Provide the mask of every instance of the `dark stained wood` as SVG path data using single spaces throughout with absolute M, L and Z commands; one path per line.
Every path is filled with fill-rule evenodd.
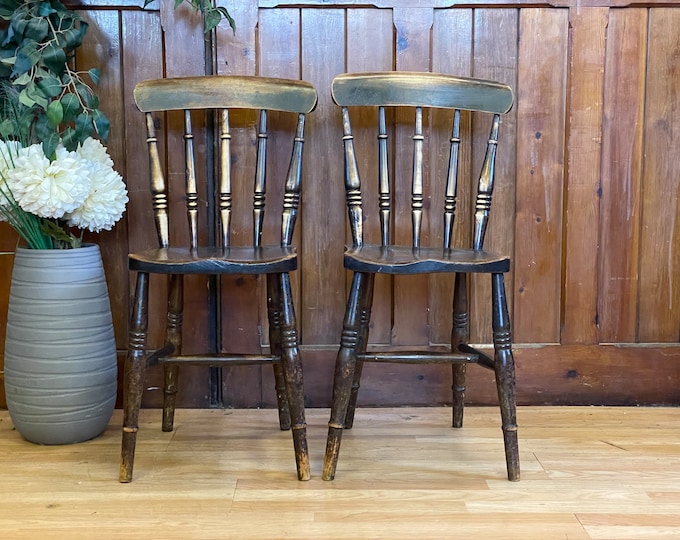
M 474 13 L 474 49 L 472 72 L 478 77 L 495 80 L 517 89 L 517 58 L 507 54 L 507 50 L 514 48 L 519 38 L 519 12 L 514 9 L 477 9 Z M 515 247 L 515 232 L 503 224 L 514 222 L 516 207 L 516 161 L 517 105 L 502 117 L 500 129 L 501 146 L 496 157 L 496 180 L 494 188 L 494 209 L 489 224 L 489 233 L 486 248 L 497 253 L 512 255 Z M 488 300 L 491 291 L 491 282 L 483 276 L 472 276 L 472 285 L 470 293 L 471 317 L 470 339 L 472 343 L 491 343 L 492 312 Z M 471 163 L 472 171 L 478 171 L 484 158 L 485 142 L 488 137 L 487 121 L 473 117 L 474 141 Z M 512 267 L 505 277 L 508 303 L 512 306 L 514 295 L 514 276 Z
M 340 72 L 411 68 L 498 79 L 516 88 L 519 101 L 500 126 L 503 145 L 498 155 L 494 210 L 515 219 L 516 227 L 499 230 L 491 219 L 493 250 L 513 256 L 514 266 L 506 276 L 515 341 L 531 347 L 556 344 L 518 366 L 518 393 L 526 402 L 623 402 L 635 403 L 680 402 L 677 393 L 659 372 L 662 356 L 648 356 L 646 347 L 657 342 L 677 342 L 680 337 L 680 306 L 676 273 L 678 265 L 677 132 L 677 0 L 651 0 L 642 4 L 624 0 L 477 0 L 461 5 L 445 0 L 302 1 L 252 0 L 227 5 L 238 23 L 235 35 L 223 21 L 206 53 L 200 19 L 184 6 L 175 11 L 172 2 L 156 1 L 143 10 L 143 0 L 83 0 L 67 2 L 81 11 L 91 23 L 78 63 L 103 69 L 98 94 L 112 121 L 109 149 L 131 192 L 126 215 L 113 231 L 88 237 L 102 246 L 120 355 L 125 352 L 131 287 L 127 279 L 125 253 L 149 248 L 156 242 L 148 209 L 146 156 L 138 151 L 144 125 L 132 102 L 131 88 L 141 79 L 212 71 L 224 74 L 282 76 L 314 80 L 321 95 L 321 105 L 308 120 L 307 149 L 322 165 L 305 165 L 303 184 L 318 186 L 305 194 L 305 208 L 298 228 L 300 267 L 291 280 L 303 339 L 307 403 L 326 407 L 330 401 L 332 369 L 350 277 L 341 268 L 341 254 L 348 237 L 341 234 L 346 213 L 342 203 L 342 162 L 331 157 L 340 134 L 339 111 L 330 101 L 329 80 Z M 246 353 L 268 351 L 267 312 L 250 300 L 253 291 L 265 299 L 263 280 L 248 277 L 221 280 L 219 330 L 205 307 L 209 284 L 196 277 L 186 281 L 185 344 L 201 345 L 216 337 Z M 374 286 L 372 344 L 390 347 L 448 343 L 451 323 L 452 280 L 439 275 L 420 285 L 425 300 L 412 306 L 412 316 L 393 320 L 393 307 L 409 301 L 409 285 L 395 285 L 391 276 L 378 276 Z M 224 367 L 224 406 L 275 406 L 276 396 L 271 370 L 258 367 Z M 430 374 L 401 365 L 394 373 L 404 401 L 423 403 L 451 399 L 447 383 L 438 382 L 441 393 L 428 386 Z M 471 284 L 469 299 L 476 313 L 470 329 L 472 342 L 489 344 L 491 313 L 484 300 L 491 283 L 486 279 Z M 177 406 L 209 407 L 207 367 L 185 368 Z M 553 362 L 565 362 L 587 381 L 603 377 L 606 366 L 616 366 L 622 390 L 565 381 Z M 160 406 L 162 381 L 159 370 L 150 370 L 144 406 Z M 430 172 L 446 167 L 446 135 L 425 160 Z M 461 149 L 461 167 L 477 169 L 482 158 L 465 144 Z M 373 119 L 368 115 L 355 125 L 362 146 L 374 146 L 375 136 L 362 128 Z M 447 115 L 430 115 L 425 122 L 426 137 L 438 132 Z M 475 386 L 481 370 L 470 369 L 467 400 L 482 399 Z M 17 238 L 0 223 L 0 244 L 11 253 Z M 475 117 L 463 113 L 462 126 L 484 139 Z M 252 179 L 254 163 L 246 160 L 244 145 L 239 175 Z M 442 223 L 427 221 L 424 233 L 439 239 Z M 165 281 L 151 279 L 150 290 L 164 295 Z M 386 389 L 372 404 L 395 404 Z M 0 283 L 0 298 L 8 296 L 9 271 Z M 152 328 L 149 342 L 162 344 L 163 332 Z M 637 344 L 636 354 L 606 343 Z M 457 226 L 456 240 L 470 239 L 470 231 Z M 237 211 L 236 228 L 249 217 L 247 209 Z M 358 164 L 364 176 L 377 173 L 367 162 Z M 398 227 L 409 226 L 409 211 L 398 218 Z M 510 144 L 519 148 L 518 159 L 504 149 Z M 162 313 L 166 306 L 160 300 L 149 312 Z M 521 390 L 525 381 L 535 381 L 532 393 Z M 241 129 L 253 134 L 254 116 Z M 377 194 L 367 192 L 367 204 L 374 206 Z M 426 202 L 436 209 L 440 194 Z M 493 383 L 486 402 L 495 403 Z M 444 381 L 450 380 L 448 372 L 434 374 Z M 372 370 L 381 366 L 367 365 L 368 385 Z M 181 192 L 172 201 L 183 205 Z
M 193 77 L 161 78 L 139 82 L 133 90 L 134 101 L 146 120 L 146 142 L 149 162 L 149 186 L 158 247 L 129 255 L 129 269 L 136 274 L 137 284 L 132 306 L 129 350 L 125 365 L 123 439 L 120 482 L 131 482 L 139 412 L 144 391 L 146 368 L 161 363 L 164 368 L 163 431 L 172 431 L 181 365 L 271 364 L 275 373 L 280 429 L 291 429 L 299 480 L 309 480 L 310 474 L 305 422 L 302 365 L 298 347 L 299 339 L 289 274 L 297 268 L 297 258 L 292 242 L 300 201 L 305 118 L 316 107 L 317 95 L 312 85 L 294 80 L 246 76 L 201 75 Z M 253 275 L 267 276 L 266 300 L 271 354 L 243 355 L 226 344 L 218 350 L 205 340 L 184 346 L 184 329 L 185 281 L 194 276 Z M 243 190 L 237 188 L 231 173 L 235 167 L 231 150 L 232 127 L 239 126 L 240 117 L 232 118 L 230 113 L 244 109 L 257 111 L 256 144 L 250 146 L 256 165 L 249 198 L 252 217 L 249 246 L 232 243 L 232 236 L 243 231 L 233 229 L 229 211 L 239 203 L 232 195 Z M 289 161 L 273 165 L 268 154 L 268 102 L 275 111 L 286 112 L 296 119 L 289 131 Z M 275 190 L 282 195 L 275 245 L 263 245 L 264 212 L 268 181 L 282 183 L 286 188 Z M 210 182 L 205 168 L 198 166 L 198 127 L 217 134 L 215 149 L 216 175 L 213 189 L 201 188 Z M 149 314 L 149 278 L 158 275 L 168 277 L 167 311 L 154 319 Z M 163 348 L 154 351 L 146 345 L 149 325 L 164 326 Z M 175 159 L 160 160 L 159 145 L 168 144 L 166 154 L 174 150 L 184 156 L 183 175 L 172 169 Z M 165 139 L 159 138 L 157 126 L 170 117 L 169 111 L 183 112 L 181 129 L 168 125 Z M 220 209 L 220 223 L 213 225 L 198 216 L 209 212 Z M 215 196 L 213 206 L 198 202 L 198 193 Z M 214 239 L 205 234 L 207 225 L 219 231 Z M 215 117 L 215 129 L 199 121 Z M 205 352 L 197 354 L 190 349 L 201 345 Z M 184 193 L 184 197 L 173 196 L 173 190 Z M 206 132 L 204 146 L 208 146 L 209 136 Z M 171 136 L 181 145 L 170 144 Z M 256 293 L 249 303 L 260 300 Z M 179 211 L 182 198 L 185 211 Z
M 303 209 L 302 228 L 310 233 L 302 235 L 301 266 L 302 305 L 300 311 L 303 344 L 323 344 L 338 343 L 345 303 L 345 275 L 342 265 L 344 211 L 343 205 L 337 202 L 344 200 L 342 184 L 342 158 L 340 154 L 328 150 L 337 144 L 337 134 L 341 133 L 338 112 L 330 97 L 330 85 L 334 76 L 344 71 L 345 31 L 345 12 L 337 9 L 301 10 L 301 36 L 303 47 L 301 77 L 315 85 L 319 93 L 319 103 L 314 114 L 310 116 L 306 162 L 305 198 L 311 202 Z
M 343 431 L 352 428 L 364 362 L 415 363 L 449 363 L 453 370 L 453 427 L 462 427 L 465 385 L 465 363 L 477 363 L 495 372 L 500 407 L 509 481 L 519 481 L 519 458 L 515 398 L 515 375 L 511 344 L 511 327 L 503 276 L 510 268 L 510 258 L 484 251 L 488 221 L 491 215 L 500 119 L 513 105 L 513 92 L 509 86 L 491 81 L 443 74 L 408 71 L 344 74 L 337 76 L 332 83 L 332 99 L 342 109 L 345 195 L 352 243 L 344 252 L 344 267 L 353 273 L 335 369 L 330 419 L 322 478 L 334 480 Z M 387 350 L 375 352 L 369 346 L 375 275 L 384 274 L 414 278 L 426 284 L 429 273 L 446 273 L 456 278 L 450 345 L 449 350 L 420 352 Z M 377 108 L 377 162 L 380 206 L 376 209 L 363 206 L 362 179 L 356 156 L 364 151 L 353 138 L 352 114 L 367 108 Z M 492 281 L 491 291 L 493 355 L 488 355 L 469 345 L 469 310 L 466 279 L 468 274 L 486 274 Z M 460 131 L 460 109 L 478 113 L 485 112 L 490 129 L 486 139 L 482 139 L 484 157 L 478 174 L 458 173 L 460 140 L 473 136 L 470 130 Z M 433 177 L 425 167 L 424 155 L 429 155 L 431 141 L 424 133 L 423 124 L 431 109 L 451 110 L 448 146 L 448 167 L 442 169 L 439 177 Z M 467 214 L 472 220 L 472 241 L 459 246 L 453 240 L 458 183 L 473 184 L 474 199 L 462 203 L 474 206 Z M 432 188 L 437 182 L 444 183 L 444 232 L 437 247 L 421 225 L 432 222 L 430 203 Z M 371 244 L 364 237 L 364 223 L 380 222 L 379 243 Z M 395 301 L 394 318 L 403 317 L 418 323 L 410 302 L 402 305 Z M 391 156 L 390 133 L 403 134 L 403 149 Z M 397 230 L 399 201 L 409 210 L 410 220 L 402 220 L 402 231 Z M 409 298 L 427 297 L 422 288 L 407 290 Z M 386 121 L 386 109 L 395 109 L 394 125 Z M 407 152 L 405 134 L 410 131 L 412 150 Z M 407 122 L 405 111 L 411 111 L 411 122 Z M 406 315 L 398 315 L 398 308 L 408 310 Z M 431 137 L 438 143 L 442 137 Z

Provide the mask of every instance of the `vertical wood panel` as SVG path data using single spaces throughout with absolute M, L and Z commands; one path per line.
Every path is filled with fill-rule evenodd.
M 602 129 L 601 125 L 604 73 L 605 35 L 609 9 L 605 8 L 570 9 L 570 23 L 572 27 L 572 43 L 570 73 L 570 105 L 571 111 L 569 116 L 567 186 L 565 206 L 564 293 L 564 314 L 562 343 L 598 343 L 597 318 L 597 287 L 598 279 L 597 264 L 599 241 L 599 201 L 598 192 L 600 188 L 599 164 L 601 159 L 601 145 Z
M 394 276 L 394 304 L 392 345 L 429 345 L 428 312 L 428 276 L 419 276 Z M 431 30 L 433 23 L 433 8 L 399 8 L 394 10 L 394 23 L 396 31 L 396 70 L 430 71 Z M 400 111 L 396 116 L 393 158 L 395 170 L 394 186 L 403 186 L 403 189 L 395 189 L 395 240 L 406 245 L 410 243 L 412 227 L 411 222 L 410 191 L 413 157 L 413 136 L 412 117 L 407 119 L 402 116 L 408 114 L 412 116 L 413 112 Z M 423 194 L 428 193 L 430 189 L 430 171 L 426 169 L 423 173 Z M 423 130 L 426 140 L 429 138 L 429 113 L 423 112 Z M 425 237 L 430 234 L 428 218 L 428 214 L 423 212 L 422 233 Z M 423 238 L 423 246 L 429 242 L 428 238 Z M 406 128 L 400 127 L 402 117 Z M 429 202 L 425 200 L 426 209 Z
M 471 60 L 472 56 L 473 13 L 471 9 L 456 9 L 435 10 L 434 17 L 432 47 L 432 71 L 462 76 L 472 76 Z M 451 338 L 452 318 L 453 275 L 434 274 L 428 277 L 430 342 L 440 344 L 449 344 Z M 432 174 L 435 181 L 432 187 L 431 211 L 434 216 L 443 216 L 444 209 L 446 172 L 448 168 L 449 141 L 451 128 L 452 115 L 438 113 L 433 116 L 431 147 L 438 150 L 431 166 Z M 471 212 L 468 204 L 463 204 L 470 200 L 470 190 L 469 175 L 471 171 L 469 138 L 463 138 L 459 156 L 460 163 L 459 168 L 461 181 L 459 186 L 454 239 L 457 245 L 469 245 L 471 236 L 470 221 Z M 441 218 L 431 228 L 432 245 L 443 245 L 443 222 Z M 464 112 L 461 119 L 461 133 L 470 129 L 469 115 Z
M 517 48 L 519 29 L 519 9 L 477 9 L 475 13 L 474 28 L 473 76 L 507 83 L 516 93 L 518 52 Z M 514 232 L 509 225 L 515 221 L 516 153 L 517 105 L 511 111 L 502 117 L 496 161 L 496 174 L 493 197 L 493 207 L 491 211 L 485 248 L 498 253 L 512 255 L 514 248 Z M 491 282 L 488 275 L 473 275 L 470 298 L 471 312 L 471 343 L 492 343 Z M 474 182 L 478 177 L 485 155 L 490 126 L 490 115 L 480 115 L 473 118 L 475 137 L 471 174 Z M 512 269 L 506 276 L 506 289 L 509 306 L 513 301 L 513 274 Z M 474 200 L 470 200 L 473 209 Z
M 517 114 L 517 217 L 516 221 L 514 326 L 516 342 L 559 342 L 560 327 L 562 213 L 562 200 L 564 165 L 564 132 L 566 97 L 566 60 L 568 21 L 568 10 L 547 8 L 521 9 L 520 18 L 520 56 L 518 69 Z
M 643 341 L 678 342 L 680 331 L 680 207 L 679 200 L 680 188 L 680 80 L 680 8 L 655 8 L 650 10 L 647 79 L 644 149 L 643 198 L 641 212 L 640 311 L 638 317 L 639 339 Z M 655 318 L 648 317 L 648 313 L 653 313 Z
M 264 280 L 255 276 L 222 276 L 219 283 L 222 350 L 245 353 L 258 353 L 267 327 L 261 323 L 267 318 L 264 306 Z M 254 113 L 242 114 L 234 112 L 230 117 L 232 137 L 232 174 L 234 207 L 232 218 L 232 240 L 235 245 L 252 242 L 252 192 L 255 175 L 255 150 L 257 117 Z M 235 33 L 223 22 L 216 33 L 215 55 L 216 59 L 215 71 L 220 74 L 256 75 L 258 71 L 257 44 L 258 8 L 251 2 L 240 2 L 229 6 L 230 12 L 237 22 L 237 28 Z M 265 390 L 262 380 L 264 369 L 259 366 L 236 366 L 222 369 L 223 406 L 230 408 L 242 403 L 260 406 L 266 398 L 270 404 L 276 400 L 271 382 Z
M 131 252 L 146 249 L 156 245 L 156 238 L 151 207 L 148 174 L 148 160 L 146 150 L 146 129 L 143 116 L 135 106 L 132 93 L 135 85 L 145 79 L 161 77 L 164 71 L 163 64 L 162 37 L 159 14 L 155 12 L 126 12 L 121 13 L 122 25 L 121 41 L 123 53 L 122 57 L 124 70 L 123 85 L 123 93 L 125 108 L 125 144 L 127 167 L 126 181 L 130 199 L 126 213 L 129 234 L 128 239 L 128 248 Z M 165 283 L 160 280 L 150 280 L 150 321 L 164 312 L 167 304 L 165 293 Z M 161 379 L 157 373 L 149 373 L 146 386 L 158 389 L 144 395 L 144 406 L 158 406 L 162 398 L 159 388 Z M 163 343 L 163 323 L 150 325 L 149 346 L 157 346 Z M 131 276 L 131 293 L 134 292 L 135 277 Z M 159 140 L 163 140 L 164 132 L 162 129 L 159 133 Z
M 392 13 L 390 9 L 347 9 L 347 35 L 353 37 L 347 41 L 347 61 L 346 68 L 348 72 L 380 71 L 393 69 L 394 61 L 393 39 L 394 31 Z M 356 110 L 352 116 L 352 124 L 356 148 L 362 150 L 357 154 L 359 168 L 362 180 L 362 189 L 366 211 L 371 215 L 376 215 L 378 206 L 377 155 L 377 112 L 362 111 L 362 119 L 357 118 L 358 114 Z M 371 325 L 369 339 L 371 343 L 389 344 L 391 340 L 393 279 L 388 275 L 378 275 L 375 280 L 374 291 L 374 301 L 371 316 Z M 380 243 L 380 231 L 376 219 L 365 223 L 364 233 L 368 242 Z M 338 138 L 329 150 L 337 154 L 342 152 L 342 142 Z M 342 184 L 343 180 L 342 171 L 338 171 L 341 175 L 330 180 Z M 335 203 L 344 207 L 344 196 Z M 351 244 L 351 238 L 347 230 L 346 235 L 347 242 Z M 365 54 L 370 50 L 372 54 Z
M 330 83 L 336 75 L 345 71 L 345 11 L 340 9 L 302 9 L 302 78 L 315 85 L 319 96 L 317 109 L 309 118 L 304 166 L 308 174 L 303 196 L 304 212 L 302 218 L 302 259 L 300 268 L 302 280 L 302 308 L 300 316 L 303 342 L 307 344 L 338 344 L 345 305 L 345 275 L 342 261 L 344 246 L 345 214 L 343 206 L 337 202 L 344 200 L 344 188 L 337 178 L 342 178 L 343 162 L 341 151 L 329 152 L 329 148 L 337 147 L 342 131 L 339 113 L 330 96 Z
M 599 306 L 600 342 L 635 342 L 637 329 L 640 202 L 641 193 L 642 123 L 644 112 L 644 82 L 646 51 L 647 10 L 640 8 L 610 11 L 607 38 L 604 91 L 604 113 L 603 120 L 601 220 Z
M 80 14 L 90 23 L 87 35 L 88 47 L 82 47 L 78 52 L 77 63 L 85 69 L 98 66 L 101 70 L 100 83 L 95 89 L 103 110 L 111 122 L 110 134 L 106 143 L 108 151 L 114 163 L 114 167 L 126 181 L 131 171 L 126 168 L 124 132 L 124 105 L 121 91 L 123 75 L 122 71 L 120 33 L 120 14 L 115 11 L 92 11 Z M 103 262 L 106 269 L 106 275 L 113 318 L 117 349 L 122 350 L 127 349 L 128 299 L 129 295 L 127 261 L 127 240 L 128 232 L 126 219 L 121 219 L 112 230 L 88 235 L 86 240 L 98 243 L 101 249 Z

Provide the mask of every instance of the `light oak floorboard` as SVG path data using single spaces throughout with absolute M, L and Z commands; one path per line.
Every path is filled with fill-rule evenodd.
M 328 416 L 327 409 L 308 409 L 308 432 L 313 480 L 297 482 L 290 433 L 278 431 L 276 410 L 177 410 L 174 433 L 161 433 L 159 410 L 142 410 L 133 483 L 117 483 L 122 414 L 118 409 L 103 436 L 75 445 L 46 447 L 25 442 L 13 428 L 7 411 L 0 411 L 0 539 L 64 538 L 69 539 L 262 539 L 295 538 L 303 539 L 442 538 L 471 539 L 680 539 L 680 408 L 522 407 L 518 409 L 522 478 L 518 483 L 507 482 L 498 409 L 467 408 L 464 429 L 452 430 L 449 408 L 358 409 L 354 428 L 344 434 L 335 482 L 320 480 Z

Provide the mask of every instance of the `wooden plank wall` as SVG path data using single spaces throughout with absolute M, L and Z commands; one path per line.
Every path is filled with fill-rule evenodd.
M 297 1 L 249 0 L 226 3 L 237 22 L 236 34 L 220 26 L 214 43 L 206 48 L 199 18 L 183 8 L 173 12 L 171 0 L 160 0 L 143 11 L 142 0 L 90 0 L 69 4 L 82 10 L 92 26 L 79 62 L 103 67 L 100 97 L 112 121 L 111 153 L 130 190 L 131 200 L 124 220 L 111 232 L 96 237 L 104 252 L 119 349 L 124 355 L 130 287 L 125 253 L 154 243 L 146 185 L 142 119 L 130 99 L 135 83 L 145 78 L 214 72 L 302 78 L 316 84 L 320 105 L 309 118 L 306 147 L 303 210 L 299 231 L 300 268 L 294 283 L 303 346 L 308 406 L 327 406 L 348 283 L 342 265 L 345 224 L 339 115 L 329 96 L 331 78 L 348 70 L 429 70 L 501 80 L 516 89 L 516 105 L 503 121 L 495 201 L 498 220 L 507 219 L 515 228 L 491 225 L 491 247 L 512 254 L 514 263 L 507 281 L 513 317 L 519 403 L 531 404 L 680 404 L 680 212 L 678 202 L 680 168 L 680 1 L 650 1 L 629 6 L 625 0 L 556 0 L 552 3 L 514 0 L 476 0 L 460 6 L 450 0 Z M 451 283 L 441 278 L 378 280 L 371 343 L 383 346 L 427 346 L 448 341 Z M 370 365 L 366 369 L 360 402 L 371 405 L 438 404 L 449 401 L 449 371 L 436 367 Z M 246 298 L 261 293 L 261 283 L 251 278 L 233 278 L 221 282 L 222 339 L 243 351 L 255 351 L 266 345 L 264 311 Z M 273 406 L 275 397 L 269 369 L 224 370 L 225 406 Z M 206 343 L 212 331 L 205 303 L 207 283 L 191 281 L 186 319 L 188 348 Z M 186 370 L 179 396 L 184 407 L 208 405 L 207 370 Z M 488 284 L 475 283 L 471 299 L 478 313 L 473 320 L 473 342 L 489 343 Z M 470 370 L 468 399 L 472 403 L 496 403 L 492 374 L 474 367 Z M 5 227 L 1 235 L 0 324 L 5 317 L 14 236 Z M 146 406 L 159 404 L 159 374 L 150 373 Z M 171 148 L 167 153 L 174 176 L 183 175 Z M 159 298 L 151 312 L 159 316 L 165 303 Z M 466 155 L 466 164 L 478 163 L 479 155 Z M 438 138 L 434 117 L 427 133 Z M 161 328 L 154 329 L 151 341 L 161 340 Z M 429 156 L 432 171 L 440 167 L 435 156 Z M 162 292 L 164 285 L 158 281 L 152 290 Z

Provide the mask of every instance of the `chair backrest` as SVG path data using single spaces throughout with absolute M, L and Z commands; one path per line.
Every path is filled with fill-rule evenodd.
M 257 111 L 260 117 L 251 121 L 256 129 L 255 162 L 252 195 L 252 245 L 261 246 L 265 217 L 268 168 L 267 164 L 268 116 L 269 111 L 297 114 L 297 124 L 290 137 L 291 151 L 283 195 L 280 242 L 284 247 L 291 244 L 299 205 L 305 118 L 316 106 L 317 94 L 312 85 L 303 81 L 249 76 L 199 76 L 150 80 L 139 83 L 134 90 L 134 99 L 139 110 L 145 112 L 150 171 L 150 184 L 155 223 L 160 247 L 168 247 L 171 241 L 169 210 L 170 202 L 168 176 L 164 171 L 157 134 L 158 127 L 156 113 L 183 111 L 184 181 L 184 196 L 188 221 L 188 242 L 177 242 L 195 249 L 199 244 L 199 209 L 206 205 L 218 217 L 215 221 L 217 229 L 213 243 L 218 247 L 228 248 L 231 244 L 234 185 L 232 170 L 234 166 L 243 166 L 243 161 L 232 153 L 232 130 L 229 116 L 248 114 L 237 111 Z M 194 124 L 217 126 L 214 146 L 209 142 L 205 143 L 206 152 L 212 152 L 215 145 L 214 187 L 215 203 L 201 204 L 201 196 L 209 198 L 211 189 L 199 193 L 197 171 L 206 164 L 198 165 Z
M 371 73 L 344 74 L 335 78 L 332 84 L 333 101 L 342 108 L 344 140 L 346 198 L 353 244 L 358 247 L 364 243 L 364 221 L 367 217 L 362 206 L 362 190 L 357 156 L 349 113 L 349 107 L 378 107 L 377 143 L 378 212 L 380 224 L 381 245 L 385 246 L 394 244 L 394 196 L 398 189 L 391 178 L 395 168 L 388 158 L 390 151 L 386 110 L 403 107 L 411 108 L 414 127 L 412 133 L 412 168 L 410 182 L 410 203 L 412 248 L 421 247 L 423 214 L 428 206 L 424 192 L 424 178 L 426 167 L 424 155 L 423 109 L 451 109 L 451 123 L 446 174 L 441 180 L 445 182 L 442 224 L 443 249 L 453 248 L 453 232 L 458 194 L 458 176 L 461 139 L 461 111 L 490 113 L 491 125 L 485 156 L 478 179 L 474 201 L 472 243 L 473 249 L 482 249 L 491 207 L 494 182 L 495 158 L 501 114 L 508 112 L 513 105 L 513 92 L 507 85 L 491 81 L 424 72 L 380 72 Z

